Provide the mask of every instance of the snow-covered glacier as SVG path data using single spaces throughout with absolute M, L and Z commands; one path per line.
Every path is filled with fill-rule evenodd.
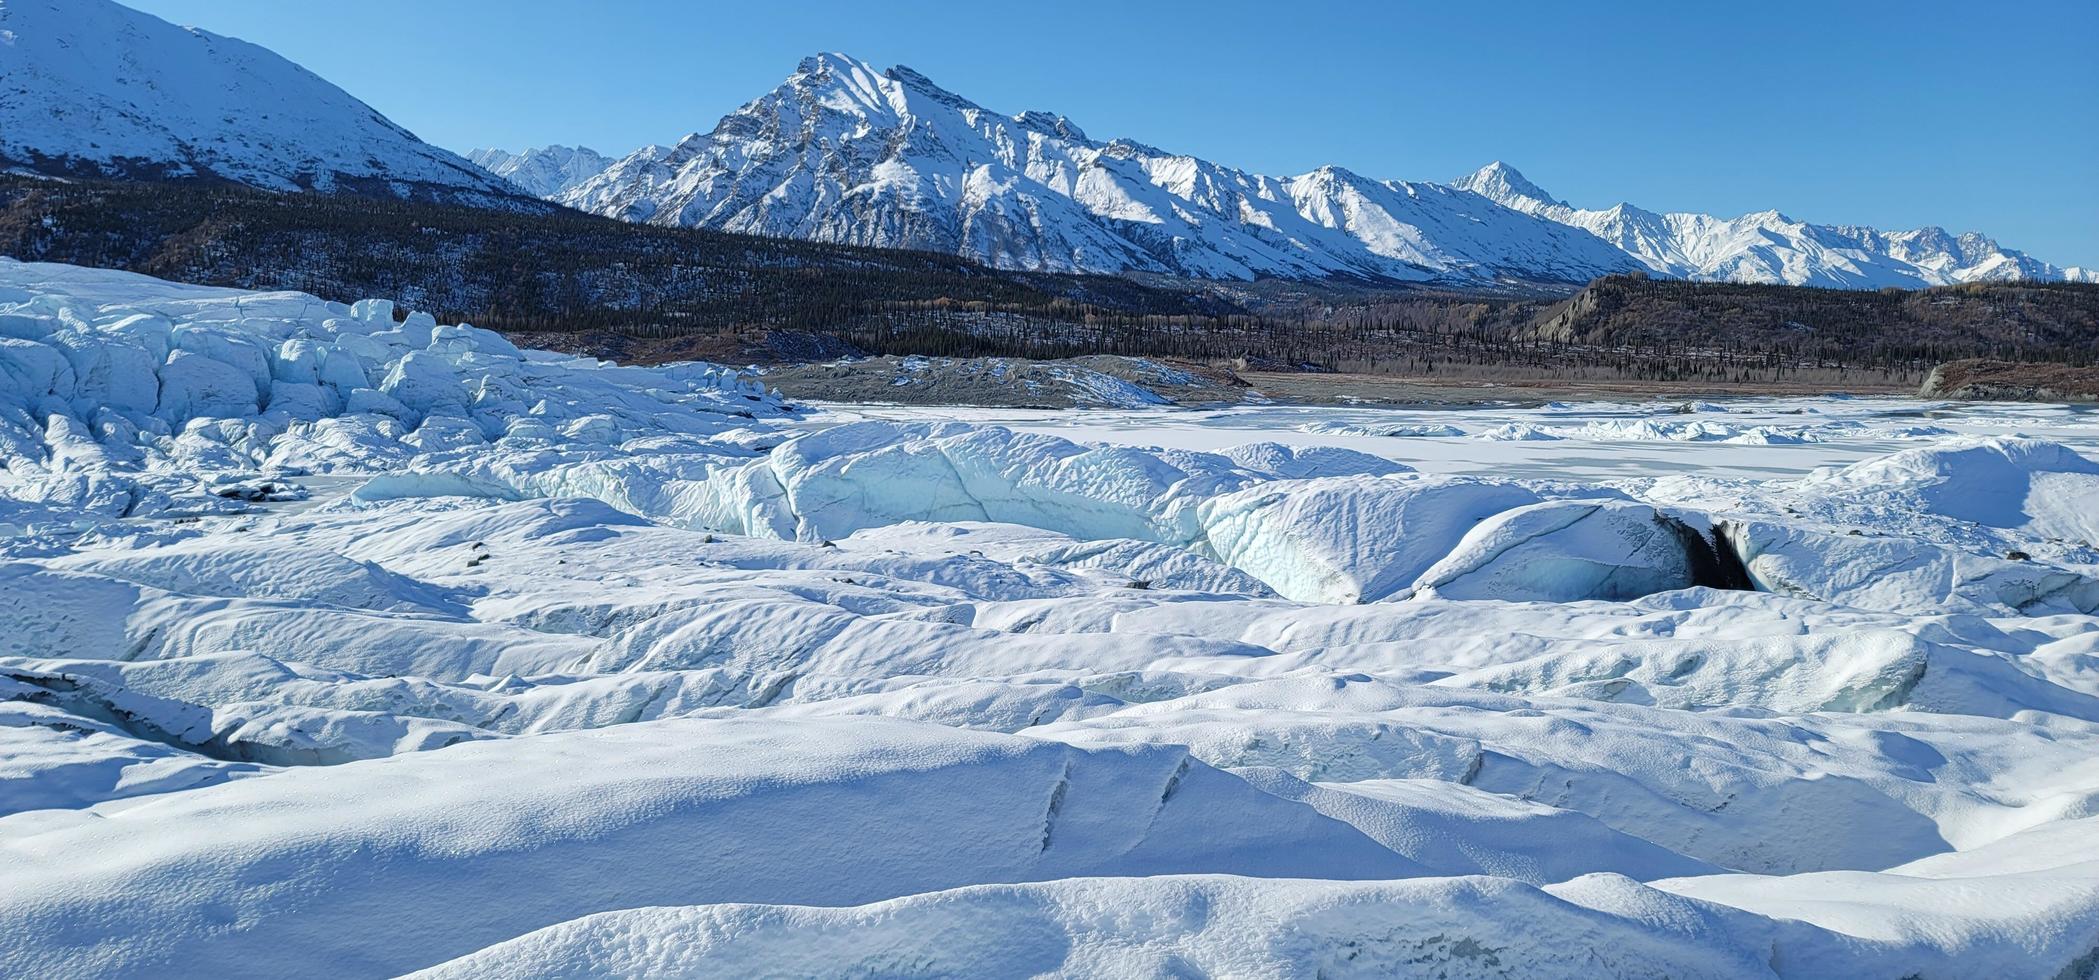
M 1041 413 L 793 405 L 736 370 L 702 363 L 639 368 L 516 348 L 497 334 L 392 307 L 172 284 L 122 273 L 0 261 L 0 972 L 30 976 L 1153 976 L 2089 976 L 2099 943 L 2099 413 L 2057 406 L 1975 406 L 1872 399 L 1397 410 L 1291 408 Z

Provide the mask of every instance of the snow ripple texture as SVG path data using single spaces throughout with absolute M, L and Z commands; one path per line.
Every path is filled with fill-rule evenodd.
M 0 261 L 0 962 L 23 976 L 1155 976 L 2089 976 L 2099 939 L 2099 462 L 2060 441 L 1911 430 L 1903 450 L 1778 480 L 1698 474 L 1591 482 L 1443 473 L 1354 449 L 1258 443 L 1204 452 L 1092 443 L 980 424 L 811 418 L 732 370 L 697 363 L 642 369 L 516 349 L 497 335 L 388 306 L 185 286 L 117 273 Z M 1810 452 L 1813 442 L 1738 444 L 1724 405 L 1541 441 Z M 1400 445 L 1506 448 L 1478 418 L 1375 430 Z

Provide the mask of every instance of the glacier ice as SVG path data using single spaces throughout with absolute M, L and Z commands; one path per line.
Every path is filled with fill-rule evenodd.
M 1446 975 L 2075 975 L 2099 941 L 2092 804 L 2099 796 L 2099 474 L 2091 418 L 2068 409 L 1968 408 L 1920 426 L 1851 402 L 1676 414 L 1671 406 L 1488 409 L 1399 422 L 1287 410 L 1283 429 L 1229 431 L 1231 416 L 1091 414 L 1086 429 L 800 411 L 720 365 L 624 366 L 515 348 L 501 337 L 373 300 L 350 305 L 0 259 L 0 956 L 36 976 L 270 975 L 431 976 L 893 971 L 1384 975 L 1425 963 Z M 1814 460 L 1786 475 L 1687 465 L 1591 477 L 1582 455 Z

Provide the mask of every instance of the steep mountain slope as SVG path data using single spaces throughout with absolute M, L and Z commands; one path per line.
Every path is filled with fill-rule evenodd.
M 1590 236 L 1440 185 L 1372 180 L 1334 167 L 1287 179 L 1257 175 L 1124 140 L 1097 142 L 1064 117 L 1038 112 L 1002 116 L 941 88 L 907 67 L 882 71 L 843 55 L 807 58 L 782 86 L 725 117 L 715 129 L 666 146 L 644 147 L 558 199 L 573 207 L 630 220 L 870 245 L 922 248 L 959 253 L 1004 268 L 1104 272 L 1152 272 L 1234 280 L 1254 277 L 1578 281 L 1636 266 L 1625 255 Z
M 1516 210 L 1589 231 L 1633 256 L 1654 273 L 1681 279 L 1802 285 L 1839 288 L 1916 287 L 1980 281 L 2099 281 L 2084 269 L 2063 269 L 1998 245 L 1994 240 L 1973 232 L 1955 236 L 1936 226 L 1890 233 L 1867 227 L 1809 224 L 1769 210 L 1727 219 L 1699 213 L 1656 213 L 1623 203 L 1604 210 L 1579 209 L 1552 197 L 1505 163 L 1495 162 L 1452 183 Z
M 475 149 L 466 156 L 470 162 L 540 197 L 556 198 L 600 173 L 617 161 L 586 147 L 576 146 L 550 145 L 514 153 L 492 148 Z
M 192 28 L 183 28 L 105 0 L 0 0 L 0 167 L 48 174 L 231 181 L 273 190 L 308 190 L 422 198 L 515 208 L 527 200 L 517 188 L 418 138 L 318 76 L 259 46 Z

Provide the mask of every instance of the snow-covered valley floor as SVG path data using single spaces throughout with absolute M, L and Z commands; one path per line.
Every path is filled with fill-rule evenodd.
M 2099 414 L 2059 407 L 1846 400 L 1408 411 L 1286 408 L 1062 413 L 791 406 L 719 366 L 628 368 L 516 349 L 496 335 L 391 310 L 0 261 L 0 974 L 28 976 L 1249 976 L 2092 977 L 2099 950 Z

